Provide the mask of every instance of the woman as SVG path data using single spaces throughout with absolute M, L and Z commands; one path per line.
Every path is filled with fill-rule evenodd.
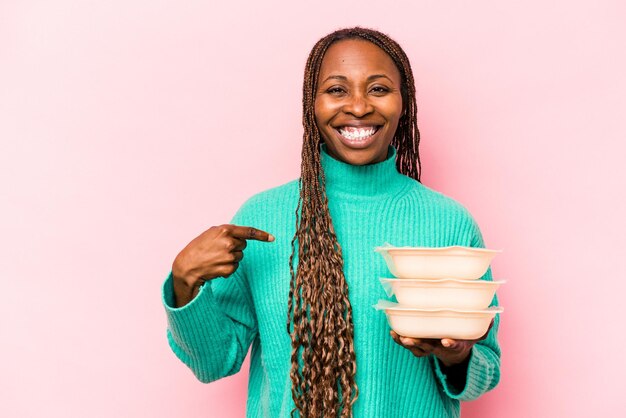
M 318 41 L 307 60 L 304 82 L 303 113 L 304 131 L 300 179 L 258 194 L 245 202 L 229 225 L 214 226 L 190 242 L 177 256 L 162 291 L 168 317 L 168 340 L 174 352 L 205 383 L 236 373 L 252 343 L 247 416 L 357 417 L 459 417 L 459 400 L 473 400 L 496 385 L 499 379 L 500 352 L 496 339 L 499 318 L 480 341 L 420 340 L 390 334 L 385 315 L 371 308 L 385 294 L 377 278 L 390 275 L 382 258 L 372 250 L 387 241 L 399 246 L 484 246 L 481 234 L 470 214 L 459 204 L 421 184 L 414 81 L 410 65 L 401 47 L 381 32 L 359 28 L 339 30 Z M 491 280 L 490 269 L 482 279 Z

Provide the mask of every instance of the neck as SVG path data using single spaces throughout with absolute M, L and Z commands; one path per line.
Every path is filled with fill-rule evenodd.
M 399 173 L 396 167 L 396 151 L 394 147 L 389 146 L 387 158 L 381 162 L 359 166 L 350 164 L 331 157 L 327 152 L 326 145 L 322 144 L 320 148 L 321 162 L 326 182 L 326 190 L 328 197 L 333 196 L 353 198 L 382 198 L 386 196 L 395 195 L 407 186 L 409 178 Z

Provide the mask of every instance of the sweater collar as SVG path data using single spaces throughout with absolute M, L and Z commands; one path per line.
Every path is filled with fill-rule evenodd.
M 387 158 L 382 162 L 361 166 L 349 164 L 331 157 L 327 152 L 326 145 L 322 143 L 320 147 L 321 163 L 325 175 L 326 185 L 326 191 L 328 195 L 349 195 L 353 197 L 369 197 L 374 198 L 395 195 L 407 186 L 409 178 L 399 173 L 396 167 L 396 150 L 393 146 L 389 146 Z

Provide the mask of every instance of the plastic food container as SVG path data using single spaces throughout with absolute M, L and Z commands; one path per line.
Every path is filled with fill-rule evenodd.
M 381 282 L 389 297 L 395 295 L 400 305 L 411 307 L 429 309 L 439 309 L 443 307 L 451 309 L 486 309 L 490 304 L 498 287 L 505 282 L 501 281 L 446 279 L 392 279 L 382 278 Z
M 493 307 L 482 310 L 423 309 L 404 307 L 388 301 L 380 301 L 374 308 L 385 311 L 390 326 L 398 335 L 415 338 L 434 338 L 439 339 L 444 338 L 472 340 L 480 338 L 485 334 L 495 314 L 503 312 L 503 307 Z
M 477 279 L 484 275 L 494 257 L 502 251 L 481 248 L 457 246 L 445 247 L 395 247 L 389 246 L 378 247 L 374 250 L 380 253 L 385 260 L 392 274 L 399 278 L 441 279 L 448 278 L 471 280 Z

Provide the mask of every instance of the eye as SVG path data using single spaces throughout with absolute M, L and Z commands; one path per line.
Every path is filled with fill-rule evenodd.
M 334 86 L 329 88 L 325 91 L 329 94 L 334 95 L 342 95 L 346 93 L 346 90 L 342 87 L 338 86 Z
M 390 90 L 390 89 L 384 86 L 373 86 L 370 91 L 374 94 L 377 95 L 383 95 L 389 92 Z

